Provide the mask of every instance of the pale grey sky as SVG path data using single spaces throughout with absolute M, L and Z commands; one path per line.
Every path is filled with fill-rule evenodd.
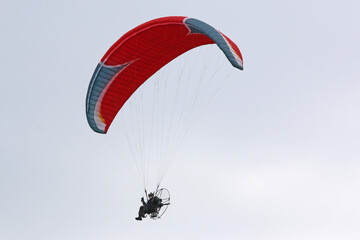
M 360 22 L 358 16 L 360 5 L 357 1 L 311 1 L 138 1 L 4 1 L 0 1 L 0 64 L 2 93 L 0 97 L 1 120 L 0 155 L 0 239 L 11 240 L 37 239 L 69 240 L 122 239 L 259 239 L 359 239 L 360 235 L 360 146 L 360 69 Z M 90 79 L 96 65 L 107 49 L 124 33 L 143 22 L 159 17 L 181 15 L 197 18 L 210 24 L 229 36 L 239 46 L 244 58 L 244 71 L 234 73 L 189 134 L 178 157 L 169 170 L 163 184 L 172 192 L 172 205 L 162 220 L 137 222 L 134 218 L 140 203 L 141 189 L 102 136 L 94 133 L 87 125 L 85 114 L 85 96 Z

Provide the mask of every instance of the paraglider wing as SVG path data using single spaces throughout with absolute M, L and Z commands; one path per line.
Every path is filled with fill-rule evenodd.
M 106 53 L 96 68 L 91 80 L 87 93 L 86 106 L 87 119 L 90 126 L 95 132 L 102 133 L 106 133 L 113 120 L 118 112 L 134 92 L 150 77 L 161 68 L 175 58 L 189 50 L 202 45 L 211 44 L 217 44 L 232 65 L 237 68 L 242 70 L 243 66 L 243 62 L 241 54 L 237 46 L 226 36 L 209 25 L 197 19 L 184 17 L 163 17 L 145 23 L 131 30 L 121 37 Z

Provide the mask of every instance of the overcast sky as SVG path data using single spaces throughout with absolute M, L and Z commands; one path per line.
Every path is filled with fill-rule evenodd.
M 1 0 L 0 5 L 0 66 L 2 93 L 0 97 L 1 122 L 0 129 L 0 240 L 54 240 L 191 239 L 246 239 L 251 240 L 328 239 L 360 239 L 360 233 L 360 80 L 360 4 L 356 0 L 250 1 L 230 0 L 214 1 L 109 1 L 39 1 L 15 1 Z M 139 206 L 142 189 L 109 144 L 105 136 L 94 133 L 87 124 L 85 114 L 85 96 L 91 76 L 98 62 L 110 46 L 127 31 L 144 22 L 159 17 L 173 15 L 188 16 L 205 21 L 227 35 L 239 46 L 244 58 L 244 70 L 233 73 L 216 97 L 189 133 L 178 156 L 169 170 L 163 183 L 172 193 L 172 204 L 162 219 L 155 221 L 149 219 L 139 222 L 134 220 Z

